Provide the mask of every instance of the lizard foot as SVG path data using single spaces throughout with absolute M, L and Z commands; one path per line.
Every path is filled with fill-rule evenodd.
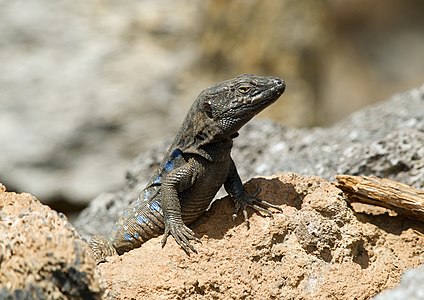
M 262 191 L 259 187 L 256 192 L 252 195 L 244 194 L 244 196 L 240 198 L 234 199 L 235 205 L 233 216 L 234 221 L 239 211 L 242 210 L 246 225 L 249 227 L 249 223 L 247 211 L 247 207 L 250 207 L 262 214 L 267 216 L 272 217 L 273 213 L 267 208 L 273 208 L 282 212 L 283 210 L 278 206 L 274 204 L 268 202 L 257 197 L 257 195 Z
M 103 236 L 95 235 L 90 241 L 89 245 L 92 251 L 93 257 L 97 265 L 98 264 L 102 262 L 106 262 L 106 257 L 111 256 L 117 254 L 117 253 L 111 242 L 105 237 Z
M 196 236 L 195 238 L 194 232 L 183 223 L 176 223 L 166 224 L 164 236 L 162 240 L 162 247 L 164 247 L 166 243 L 168 236 L 172 235 L 177 243 L 181 246 L 188 256 L 190 254 L 190 250 L 197 254 L 197 250 L 194 247 L 188 240 L 193 240 L 197 242 L 202 242 Z

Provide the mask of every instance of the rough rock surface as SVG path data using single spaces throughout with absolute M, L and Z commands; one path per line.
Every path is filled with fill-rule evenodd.
M 106 298 L 100 284 L 100 278 L 96 269 L 87 244 L 83 242 L 75 230 L 68 222 L 63 214 L 59 214 L 39 202 L 36 198 L 29 194 L 18 194 L 6 192 L 5 187 L 0 184 L 0 299 L 101 299 L 102 295 Z
M 262 190 L 260 197 L 282 206 L 284 213 L 276 213 L 272 219 L 255 214 L 250 216 L 250 229 L 246 228 L 241 215 L 233 222 L 232 216 L 233 202 L 227 197 L 214 203 L 210 211 L 192 226 L 202 243 L 195 246 L 200 254 L 187 256 L 171 238 L 162 251 L 160 244 L 161 237 L 149 240 L 139 248 L 119 256 L 111 257 L 108 262 L 100 265 L 101 274 L 106 281 L 111 295 L 119 299 L 278 299 L 368 299 L 384 289 L 394 287 L 406 269 L 417 266 L 424 261 L 424 224 L 400 217 L 356 215 L 347 205 L 342 192 L 332 184 L 317 177 L 301 177 L 293 173 L 265 178 L 254 178 L 246 186 L 247 190 L 253 191 L 260 186 Z

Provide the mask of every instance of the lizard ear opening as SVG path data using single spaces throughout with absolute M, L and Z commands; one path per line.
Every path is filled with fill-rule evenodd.
M 210 101 L 205 101 L 203 105 L 203 108 L 207 116 L 212 119 L 213 117 L 211 103 Z

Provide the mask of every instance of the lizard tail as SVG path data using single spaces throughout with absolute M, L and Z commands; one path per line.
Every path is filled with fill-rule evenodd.
M 105 237 L 103 236 L 95 235 L 91 240 L 89 244 L 90 247 L 92 251 L 93 257 L 95 260 L 97 265 L 98 264 L 106 261 L 106 257 L 111 256 L 117 254 L 117 253 L 111 242 Z

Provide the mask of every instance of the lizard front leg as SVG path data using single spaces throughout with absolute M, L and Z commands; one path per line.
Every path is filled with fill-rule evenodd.
M 161 188 L 161 204 L 164 216 L 165 232 L 162 241 L 162 247 L 165 246 L 168 236 L 172 235 L 177 243 L 181 246 L 188 255 L 190 250 L 197 253 L 196 249 L 190 244 L 189 240 L 201 241 L 194 236 L 194 232 L 183 223 L 180 204 L 179 193 L 192 186 L 195 182 L 196 172 L 190 160 L 188 163 L 174 170 L 168 174 L 162 183 Z
M 272 212 L 267 209 L 270 208 L 274 208 L 280 211 L 283 211 L 279 206 L 272 204 L 266 201 L 262 200 L 257 197 L 260 191 L 260 188 L 252 195 L 247 194 L 244 189 L 243 185 L 233 160 L 231 160 L 230 172 L 224 185 L 225 189 L 229 195 L 233 198 L 235 205 L 233 216 L 234 220 L 236 217 L 238 212 L 242 210 L 246 224 L 249 225 L 248 217 L 246 208 L 249 207 L 253 208 L 255 210 L 268 216 L 272 216 Z

